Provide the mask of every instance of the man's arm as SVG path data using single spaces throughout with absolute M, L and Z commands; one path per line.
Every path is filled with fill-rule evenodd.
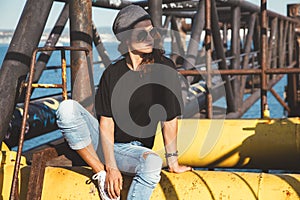
M 112 118 L 111 117 L 107 117 L 101 116 L 100 121 L 100 130 L 102 147 L 104 155 L 106 168 L 105 166 L 107 174 L 105 183 L 109 196 L 114 199 L 120 196 L 120 191 L 122 188 L 122 176 L 119 170 L 118 170 L 114 154 L 114 123 Z
M 169 169 L 170 172 L 179 173 L 192 170 L 193 169 L 189 166 L 181 165 L 178 164 L 177 139 L 178 125 L 178 121 L 176 117 L 174 119 L 167 121 L 163 122 L 162 125 L 162 130 L 166 154 L 166 158 Z

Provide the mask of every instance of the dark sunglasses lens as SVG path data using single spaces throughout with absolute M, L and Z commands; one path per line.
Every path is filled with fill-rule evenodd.
M 153 28 L 150 32 L 151 37 L 154 38 L 157 36 L 157 29 L 155 28 Z
M 137 35 L 137 40 L 138 42 L 142 42 L 142 41 L 146 40 L 146 39 L 148 35 L 147 31 L 145 30 L 140 31 Z

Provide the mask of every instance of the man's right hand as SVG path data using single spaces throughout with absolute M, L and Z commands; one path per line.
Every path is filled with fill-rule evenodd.
M 120 196 L 120 195 L 122 188 L 123 181 L 122 176 L 120 172 L 117 168 L 114 168 L 106 167 L 106 177 L 105 186 L 107 190 L 107 192 L 110 197 L 110 198 L 115 199 Z

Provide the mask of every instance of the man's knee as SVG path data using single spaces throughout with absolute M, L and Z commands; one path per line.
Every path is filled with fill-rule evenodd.
M 72 100 L 65 100 L 61 102 L 56 112 L 56 114 L 59 121 L 64 120 L 69 119 L 67 120 L 72 120 L 73 117 L 76 116 L 75 111 L 76 113 L 76 108 L 78 103 L 76 101 Z
M 160 156 L 153 152 L 145 152 L 143 155 L 143 157 L 145 161 L 145 170 L 151 173 L 155 173 L 160 174 L 160 173 L 162 166 L 162 158 L 161 160 Z

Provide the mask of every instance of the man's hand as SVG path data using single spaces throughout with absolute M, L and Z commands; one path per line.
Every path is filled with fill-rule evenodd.
M 169 171 L 173 173 L 182 173 L 188 171 L 192 171 L 192 167 L 184 165 L 179 165 L 175 166 L 169 167 Z
M 179 165 L 178 163 L 177 156 L 174 156 L 166 158 L 167 160 L 168 165 L 169 169 L 170 172 L 177 173 L 182 173 L 184 172 L 193 170 L 192 167 L 184 165 Z
M 108 194 L 111 199 L 115 199 L 120 196 L 120 191 L 121 193 L 123 181 L 122 176 L 119 170 L 115 168 L 112 168 L 106 167 L 106 177 L 105 186 L 107 190 Z

